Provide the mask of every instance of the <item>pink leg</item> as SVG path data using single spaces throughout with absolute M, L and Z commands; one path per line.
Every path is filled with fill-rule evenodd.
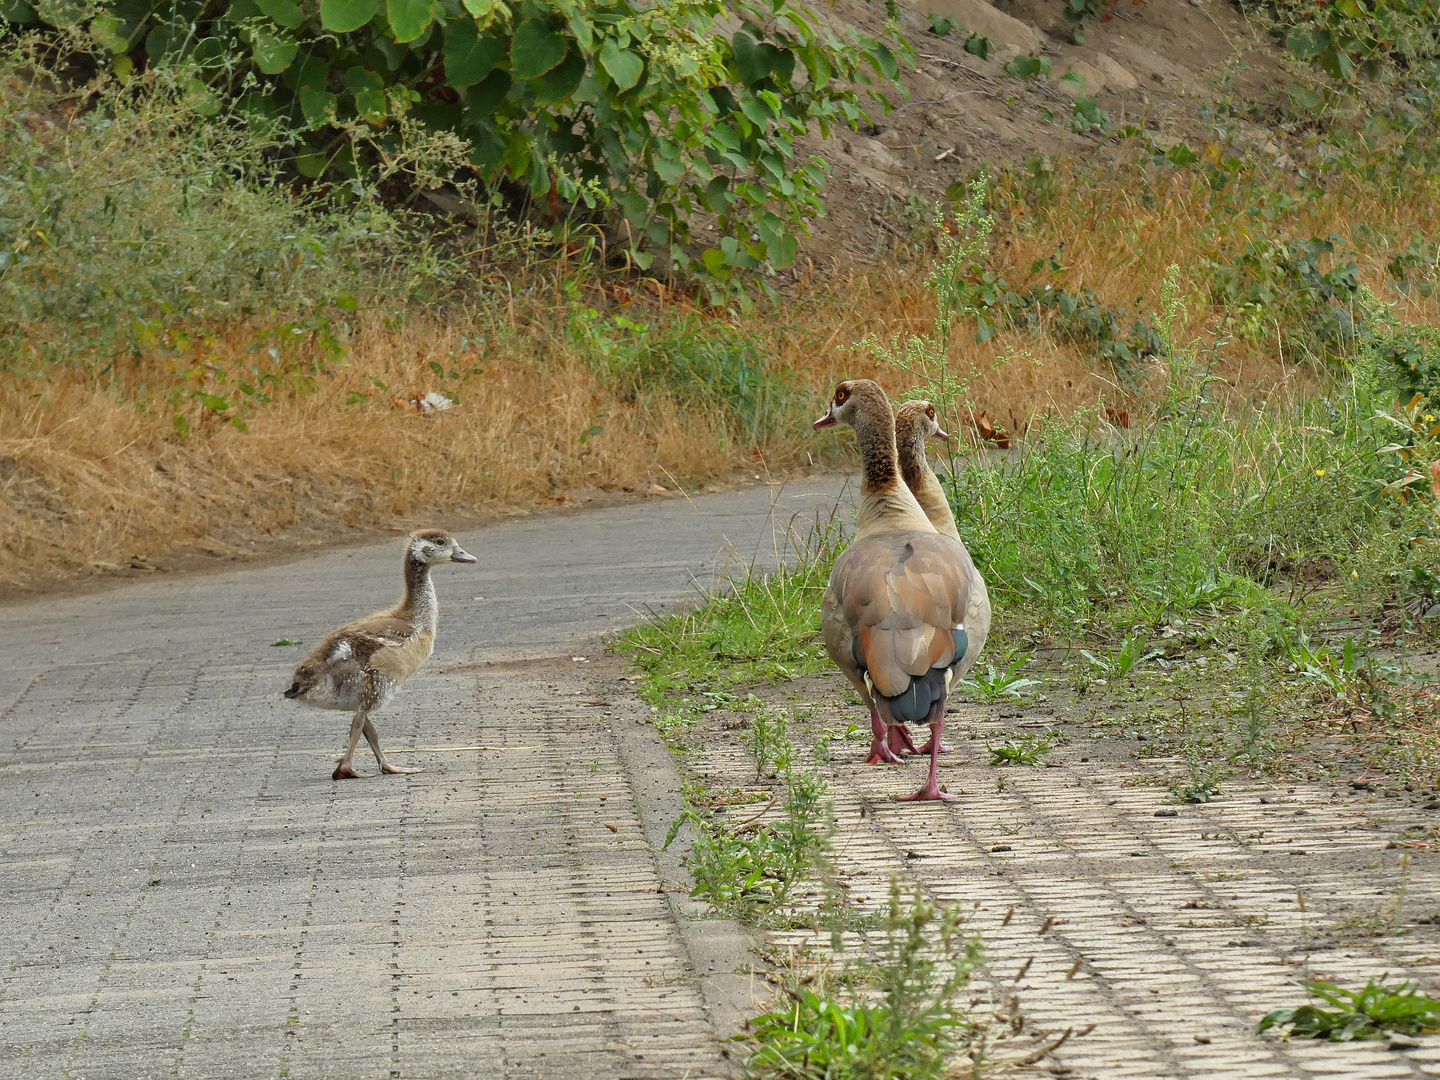
M 930 764 L 927 780 L 914 795 L 897 797 L 897 801 L 948 801 L 957 800 L 959 796 L 939 791 L 937 778 L 938 760 L 938 748 L 941 744 L 940 735 L 943 724 L 943 710 L 941 719 L 931 723 L 930 756 Z
M 919 754 L 929 754 L 934 748 L 931 744 L 935 741 L 932 735 L 932 739 L 928 741 L 915 752 Z M 942 754 L 954 753 L 954 748 L 942 742 L 938 746 L 938 752 Z
M 894 763 L 903 763 L 902 759 L 895 754 L 888 744 L 888 740 L 885 723 L 880 717 L 877 711 L 872 708 L 871 722 L 872 726 L 872 742 L 869 754 L 865 760 L 865 764 Z
M 906 725 L 902 723 L 888 727 L 888 747 L 897 754 L 918 754 L 926 751 L 916 749 Z

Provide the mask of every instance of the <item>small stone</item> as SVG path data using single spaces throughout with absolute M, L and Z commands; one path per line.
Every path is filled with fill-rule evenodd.
M 1164 809 L 1158 810 L 1154 813 L 1155 817 L 1171 818 L 1178 817 L 1178 810 L 1172 809 Z
M 1428 810 L 1440 810 L 1440 800 L 1432 800 L 1424 805 L 1423 809 Z
M 1210 1037 L 1202 1035 L 1195 1035 L 1194 1040 L 1197 1044 L 1208 1045 L 1212 1041 Z
M 1394 1051 L 1410 1050 L 1419 1049 L 1422 1045 L 1418 1040 L 1402 1035 L 1394 1035 L 1389 1040 L 1387 1044 L 1387 1049 Z
M 1011 845 L 1005 844 L 997 844 L 989 848 L 990 853 L 1008 852 L 1013 850 Z
M 1371 791 L 1373 788 L 1371 781 L 1361 781 L 1357 780 L 1350 783 L 1350 786 L 1357 791 Z

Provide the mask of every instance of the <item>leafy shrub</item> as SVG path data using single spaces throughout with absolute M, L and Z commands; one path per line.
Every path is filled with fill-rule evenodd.
M 124 90 L 111 82 L 94 95 L 58 92 L 47 74 L 13 51 L 0 59 L 0 343 L 0 367 L 57 364 L 109 365 L 120 351 L 147 348 L 186 349 L 205 323 L 279 311 L 295 313 L 290 326 L 258 359 L 265 364 L 252 381 L 279 373 L 295 345 L 315 346 L 307 365 L 338 348 L 331 318 L 354 306 L 363 264 L 372 288 L 407 289 L 408 274 L 440 272 L 421 245 L 407 240 L 397 217 L 371 202 L 347 206 L 319 197 L 298 201 L 276 183 L 276 139 L 265 134 L 210 122 L 193 108 L 197 90 L 160 69 L 135 78 Z M 384 251 L 384 257 L 364 262 L 366 251 Z
M 530 0 L 514 7 L 502 0 L 415 0 L 372 0 L 235 0 L 216 6 L 197 0 L 103 0 L 95 7 L 5 1 L 11 21 L 86 29 L 118 77 L 161 63 L 183 67 L 193 91 L 193 108 L 304 134 L 294 165 L 303 176 L 361 177 L 377 164 L 392 172 L 417 126 L 439 139 L 442 181 L 458 162 L 484 184 L 517 183 L 554 217 L 613 206 L 617 239 L 641 267 L 649 267 L 657 249 L 685 268 L 694 214 L 714 214 L 720 240 L 700 260 L 716 278 L 728 279 L 736 269 L 789 264 L 806 217 L 821 212 L 822 162 L 793 156 L 796 137 L 863 119 L 857 84 L 895 86 L 897 59 L 888 46 L 850 31 L 837 39 L 809 9 L 786 0 L 674 0 L 657 6 L 636 0 Z M 730 18 L 741 24 L 731 34 L 716 33 L 716 24 Z
M 1410 64 L 1440 60 L 1440 5 L 1433 0 L 1375 0 L 1369 4 L 1351 0 L 1269 0 L 1258 3 L 1249 0 L 1241 6 L 1267 13 L 1273 21 L 1277 41 L 1301 58 L 1311 59 L 1332 77 L 1353 82 L 1360 74 L 1375 78 L 1387 60 Z
M 1353 344 L 1357 333 L 1355 316 L 1362 297 L 1356 262 L 1333 260 L 1327 270 L 1320 267 L 1337 250 L 1333 239 L 1253 239 L 1244 253 L 1214 270 L 1211 287 L 1212 302 L 1229 307 L 1247 307 L 1260 316 L 1259 323 L 1280 322 L 1293 342 L 1319 351 L 1339 349 Z
M 1416 395 L 1422 395 L 1431 402 L 1440 402 L 1440 330 L 1407 326 L 1395 332 L 1376 337 L 1370 346 L 1375 350 L 1384 376 L 1402 400 L 1410 400 Z

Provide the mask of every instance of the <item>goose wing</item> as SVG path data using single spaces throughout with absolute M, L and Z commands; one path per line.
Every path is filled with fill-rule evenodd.
M 975 571 L 964 545 L 943 534 L 906 531 L 869 536 L 852 544 L 837 562 L 829 582 L 843 627 L 853 641 L 853 650 L 879 693 L 892 698 L 905 692 L 913 680 L 932 669 L 949 667 L 956 661 L 957 642 L 953 631 L 964 623 Z

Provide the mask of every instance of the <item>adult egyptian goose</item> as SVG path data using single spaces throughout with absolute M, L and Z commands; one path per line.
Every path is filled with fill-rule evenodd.
M 948 440 L 948 434 L 942 430 L 932 404 L 925 400 L 912 400 L 895 409 L 896 443 L 899 467 L 902 478 L 937 531 L 961 540 L 948 497 L 927 460 L 924 443 L 931 437 Z M 991 623 L 991 611 L 986 584 L 977 567 L 974 573 L 972 588 L 964 622 L 968 646 L 955 674 L 955 679 L 962 679 L 972 670 L 986 641 Z M 914 750 L 902 725 L 891 729 L 891 750 L 929 753 L 929 744 Z M 938 752 L 945 753 L 952 749 L 941 744 Z
M 332 632 L 300 662 L 283 697 L 321 708 L 354 711 L 347 748 L 332 775 L 332 779 L 362 778 L 351 763 L 361 732 L 366 736 L 381 772 L 406 774 L 422 771 L 395 767 L 385 759 L 369 714 L 389 703 L 400 686 L 432 653 L 437 626 L 438 603 L 430 572 L 432 566 L 448 562 L 475 563 L 477 559 L 463 550 L 453 538 L 438 529 L 413 533 L 408 539 L 403 563 L 404 595 L 394 607 L 351 623 Z
M 881 388 L 871 380 L 848 380 L 838 385 L 828 410 L 813 426 L 818 429 L 844 422 L 854 428 L 863 463 L 862 497 L 855 538 L 836 562 L 822 605 L 822 628 L 828 653 L 872 707 L 872 743 L 870 760 L 895 760 L 886 736 L 887 726 L 923 721 L 931 725 L 930 766 L 925 784 L 906 800 L 938 800 L 956 797 L 940 792 L 936 775 L 946 696 L 968 648 L 964 620 L 976 571 L 962 543 L 937 531 L 899 474 L 893 412 Z

